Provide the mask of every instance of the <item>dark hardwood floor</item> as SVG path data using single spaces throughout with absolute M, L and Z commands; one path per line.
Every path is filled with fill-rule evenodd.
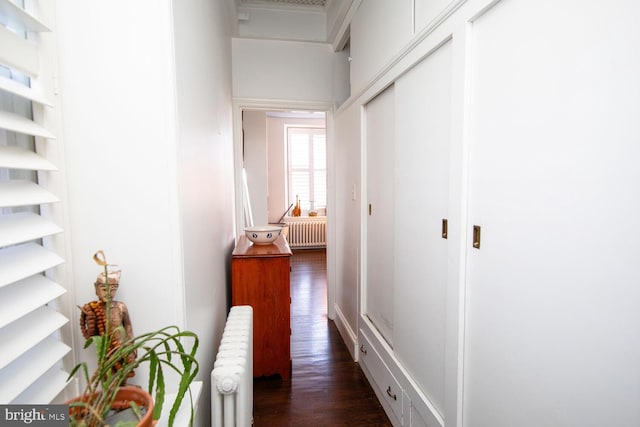
M 369 384 L 357 363 L 353 361 L 334 323 L 327 318 L 326 295 L 326 259 L 324 250 L 297 250 L 291 258 L 291 330 L 292 380 L 283 380 L 278 376 L 254 379 L 254 425 L 258 427 L 287 426 L 304 427 L 349 426 L 392 426 Z

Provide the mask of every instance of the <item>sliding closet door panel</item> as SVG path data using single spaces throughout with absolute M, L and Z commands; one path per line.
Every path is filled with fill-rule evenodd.
M 367 219 L 366 250 L 365 313 L 388 342 L 393 344 L 393 310 L 394 288 L 393 273 L 394 239 L 393 235 L 394 213 L 394 135 L 395 124 L 394 103 L 394 89 L 392 85 L 367 104 L 365 109 L 366 173 L 367 210 L 365 214 Z
M 395 261 L 394 336 L 395 352 L 413 378 L 441 414 L 444 410 L 445 364 L 445 322 L 447 267 L 447 240 L 442 238 L 442 219 L 448 217 L 449 191 L 449 158 L 451 115 L 451 43 L 447 42 L 432 53 L 395 83 L 396 112 L 396 135 L 395 244 L 396 254 Z
M 640 309 L 639 235 L 640 225 L 640 126 L 640 62 L 638 53 L 640 3 L 630 1 L 598 2 L 508 0 L 496 3 L 472 24 L 473 72 L 470 114 L 469 230 L 475 223 L 482 226 L 481 248 L 475 250 L 468 241 L 466 299 L 463 419 L 465 427 L 491 427 L 640 426 Z

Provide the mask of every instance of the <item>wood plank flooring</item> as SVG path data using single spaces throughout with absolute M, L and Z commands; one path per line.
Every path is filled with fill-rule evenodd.
M 376 426 L 385 427 L 391 424 L 359 366 L 351 357 L 334 323 L 327 318 L 326 295 L 326 259 L 324 250 L 296 250 L 291 259 L 291 327 L 292 379 L 283 381 L 279 376 L 254 379 L 254 426 L 259 427 L 305 427 Z

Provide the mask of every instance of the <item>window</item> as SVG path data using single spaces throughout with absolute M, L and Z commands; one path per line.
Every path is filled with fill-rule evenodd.
M 288 157 L 287 166 L 288 198 L 290 203 L 295 203 L 297 195 L 303 211 L 316 210 L 326 208 L 327 191 L 326 150 L 325 128 L 299 127 L 287 127 L 287 153 Z
M 56 185 L 56 167 L 47 157 L 56 156 L 53 146 L 56 108 L 45 93 L 52 93 L 50 88 L 45 89 L 39 84 L 50 85 L 53 79 L 50 60 L 43 45 L 51 41 L 51 33 L 45 25 L 14 2 L 1 0 L 2 20 L 0 27 L 0 153 L 0 342 L 0 404 L 24 404 L 47 403 L 53 401 L 65 387 L 67 374 L 64 370 L 63 360 L 71 348 L 63 342 L 69 320 L 62 313 L 60 297 L 67 292 L 60 283 L 63 259 L 60 255 L 62 229 L 55 218 L 60 217 L 59 197 L 50 189 Z M 38 10 L 45 15 L 51 9 L 45 1 Z

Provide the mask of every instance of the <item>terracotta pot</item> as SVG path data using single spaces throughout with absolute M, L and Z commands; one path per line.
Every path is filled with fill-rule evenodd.
M 130 402 L 133 401 L 139 406 L 147 409 L 146 413 L 136 426 L 141 427 L 153 427 L 156 423 L 153 419 L 153 406 L 154 404 L 152 396 L 145 390 L 141 388 L 132 386 L 123 386 L 118 391 L 115 399 L 112 405 L 112 409 L 119 410 L 130 408 Z M 84 400 L 86 401 L 86 397 L 77 397 L 65 403 L 68 404 Z M 70 414 L 80 411 L 84 408 L 78 407 L 70 407 L 69 410 Z

